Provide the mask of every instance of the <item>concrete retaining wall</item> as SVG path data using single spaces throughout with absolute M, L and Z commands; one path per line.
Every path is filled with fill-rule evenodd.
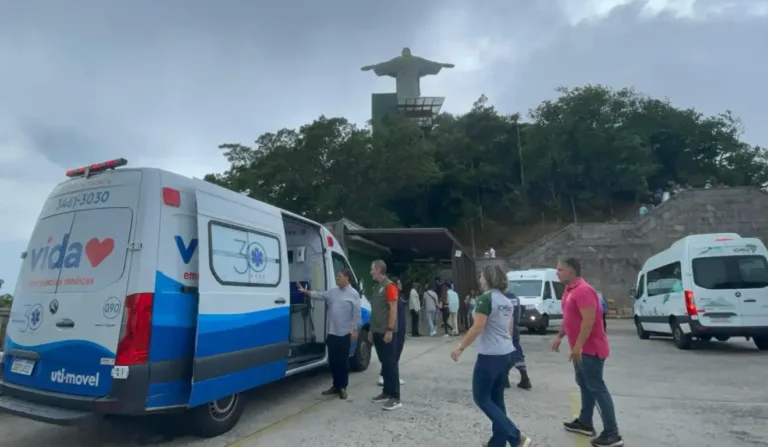
M 646 217 L 639 217 L 627 222 L 572 224 L 557 232 L 544 237 L 507 258 L 506 263 L 511 270 L 536 267 L 554 267 L 560 256 L 572 256 L 581 260 L 585 277 L 608 298 L 614 300 L 618 306 L 632 306 L 628 291 L 634 284 L 639 270 L 648 257 L 667 248 L 675 241 L 690 234 L 725 232 L 734 232 L 746 237 L 757 237 L 768 242 L 768 194 L 756 188 L 739 187 L 718 189 L 697 189 L 684 191 L 650 212 Z

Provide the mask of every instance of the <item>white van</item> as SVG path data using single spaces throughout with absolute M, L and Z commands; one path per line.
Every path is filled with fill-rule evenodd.
M 563 315 L 562 310 L 562 296 L 566 287 L 557 279 L 557 269 L 545 268 L 520 271 L 511 271 L 507 273 L 508 284 L 508 291 L 516 295 L 520 300 L 522 311 L 520 325 L 527 328 L 531 332 L 547 333 L 548 328 L 558 328 L 562 326 Z
M 173 411 L 185 412 L 198 435 L 208 437 L 224 433 L 235 425 L 243 410 L 242 392 L 326 364 L 327 306 L 306 300 L 296 287 L 296 281 L 315 291 L 333 287 L 336 270 L 350 267 L 343 251 L 328 229 L 302 217 L 207 182 L 156 169 L 117 169 L 128 163 L 121 159 L 68 171 L 69 180 L 58 185 L 46 200 L 23 259 L 7 332 L 0 385 L 0 409 L 35 420 L 64 425 L 75 424 L 103 414 L 141 415 Z M 349 353 L 352 370 L 366 370 L 372 349 L 367 334 L 371 306 L 363 296 L 360 336 Z
M 734 233 L 696 234 L 679 240 L 668 249 L 649 258 L 638 275 L 635 297 L 634 311 L 637 334 L 643 340 L 654 334 L 672 335 L 679 349 L 690 349 L 694 337 L 704 341 L 714 338 L 723 342 L 734 336 L 752 338 L 760 350 L 768 349 L 768 264 L 766 246 L 757 238 L 743 238 Z

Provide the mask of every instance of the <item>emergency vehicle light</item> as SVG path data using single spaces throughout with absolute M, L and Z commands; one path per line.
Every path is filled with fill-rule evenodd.
M 725 241 L 730 241 L 734 239 L 731 238 L 718 238 L 714 241 L 720 242 Z
M 84 176 L 88 177 L 92 173 L 102 172 L 111 169 L 113 169 L 127 165 L 127 160 L 123 158 L 119 158 L 100 163 L 93 164 L 89 166 L 73 169 L 66 172 L 66 176 L 71 178 L 74 177 Z

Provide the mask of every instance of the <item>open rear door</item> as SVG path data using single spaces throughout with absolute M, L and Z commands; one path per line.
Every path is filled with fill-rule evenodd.
M 290 309 L 287 257 L 282 219 L 279 214 L 272 216 L 269 209 L 261 210 L 246 203 L 251 200 L 244 197 L 238 201 L 198 190 L 196 194 L 198 215 L 199 251 L 199 299 L 192 390 L 189 407 L 197 406 L 280 379 L 285 376 L 289 347 Z

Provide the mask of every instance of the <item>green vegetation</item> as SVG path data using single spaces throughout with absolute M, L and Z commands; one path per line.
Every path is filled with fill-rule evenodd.
M 433 129 L 426 134 L 414 124 L 396 116 L 375 130 L 360 128 L 343 118 L 320 118 L 296 130 L 284 129 L 260 136 L 253 147 L 229 143 L 220 146 L 232 167 L 223 174 L 208 174 L 205 179 L 325 223 L 344 216 L 365 226 L 448 227 L 466 236 L 468 228 L 486 232 L 491 225 L 524 226 L 548 220 L 573 220 L 575 215 L 605 218 L 648 197 L 651 192 L 673 180 L 683 185 L 702 186 L 708 179 L 731 186 L 764 184 L 768 179 L 768 159 L 764 150 L 741 141 L 742 125 L 730 112 L 707 117 L 691 109 L 678 109 L 665 100 L 652 99 L 631 89 L 616 90 L 591 85 L 574 89 L 560 88 L 558 99 L 543 102 L 525 118 L 500 113 L 481 95 L 470 112 L 462 115 L 444 114 L 437 118 Z
M 12 294 L 7 293 L 4 293 L 0 294 L 0 308 L 10 308 L 12 303 L 13 298 Z M 4 284 L 4 280 L 0 279 L 0 290 Z

